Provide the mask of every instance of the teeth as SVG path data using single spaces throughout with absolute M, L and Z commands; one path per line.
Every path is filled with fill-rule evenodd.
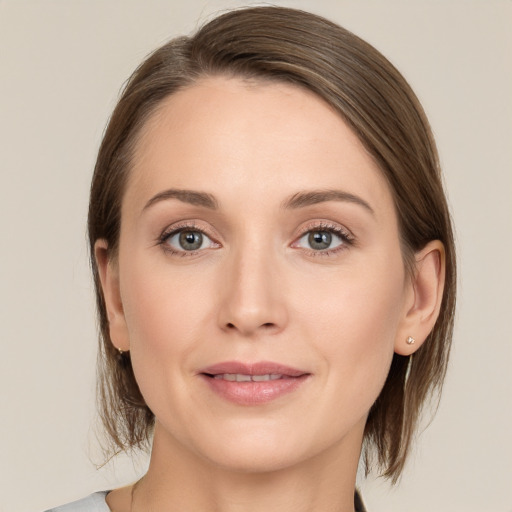
M 240 382 L 248 382 L 252 381 L 256 382 L 272 380 L 277 380 L 283 377 L 281 374 L 271 374 L 257 375 L 235 374 L 218 374 L 213 377 L 219 380 L 233 381 Z
M 252 380 L 257 382 L 260 381 L 266 381 L 270 380 L 270 375 L 266 374 L 268 375 L 256 375 L 252 376 Z

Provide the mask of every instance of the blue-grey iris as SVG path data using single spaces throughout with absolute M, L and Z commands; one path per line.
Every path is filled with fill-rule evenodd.
M 187 251 L 191 251 L 200 249 L 202 245 L 203 241 L 203 237 L 201 233 L 196 231 L 182 231 L 179 235 L 179 243 L 182 248 Z
M 317 250 L 324 250 L 329 248 L 332 242 L 332 234 L 327 231 L 314 231 L 308 234 L 308 242 L 311 248 Z

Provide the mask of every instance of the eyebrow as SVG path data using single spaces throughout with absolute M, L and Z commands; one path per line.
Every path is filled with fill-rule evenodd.
M 144 211 L 159 202 L 171 199 L 176 199 L 182 202 L 211 209 L 213 210 L 218 209 L 218 203 L 214 196 L 208 193 L 189 190 L 173 189 L 168 189 L 157 194 L 150 199 L 144 206 L 143 211 Z
M 283 209 L 298 209 L 330 201 L 337 201 L 353 203 L 362 206 L 374 216 L 374 210 L 367 202 L 358 196 L 345 191 L 328 189 L 329 190 L 318 190 L 299 192 L 293 195 L 282 204 Z M 176 199 L 182 202 L 215 210 L 219 208 L 218 202 L 214 196 L 208 193 L 190 190 L 174 189 L 168 189 L 157 194 L 147 201 L 143 209 L 143 211 L 160 202 L 171 199 Z
M 285 201 L 283 205 L 284 209 L 296 209 L 314 205 L 330 201 L 337 201 L 353 203 L 361 206 L 374 215 L 375 213 L 373 209 L 368 202 L 358 196 L 345 191 L 327 189 L 329 190 L 318 190 L 303 192 L 298 192 Z

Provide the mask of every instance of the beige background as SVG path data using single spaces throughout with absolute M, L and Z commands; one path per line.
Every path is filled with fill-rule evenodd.
M 134 467 L 125 458 L 98 471 L 92 463 L 101 461 L 94 438 L 94 368 L 96 341 L 85 234 L 88 187 L 98 143 L 122 82 L 147 53 L 172 35 L 187 33 L 212 13 L 242 2 L 194 0 L 0 0 L 0 255 L 0 512 L 35 512 L 128 481 L 145 466 L 143 461 Z M 367 39 L 391 59 L 410 81 L 425 106 L 438 141 L 457 230 L 460 261 L 460 295 L 454 351 L 445 391 L 436 419 L 421 436 L 399 487 L 392 491 L 381 480 L 360 483 L 370 512 L 512 512 L 512 350 L 510 320 L 512 316 L 512 98 L 512 2 L 507 0 L 424 1 L 306 0 L 274 2 L 311 10 L 331 18 Z

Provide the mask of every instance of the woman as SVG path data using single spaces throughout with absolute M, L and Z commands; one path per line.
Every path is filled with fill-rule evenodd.
M 364 509 L 354 487 L 361 450 L 368 471 L 375 468 L 394 481 L 400 476 L 423 403 L 442 384 L 450 346 L 455 298 L 455 255 L 449 215 L 444 196 L 435 146 L 425 115 L 405 80 L 381 54 L 357 37 L 323 18 L 287 8 L 261 7 L 230 12 L 211 21 L 193 37 L 173 39 L 148 58 L 132 76 L 112 116 L 98 155 L 91 191 L 89 233 L 101 331 L 100 398 L 104 423 L 114 451 L 152 446 L 148 473 L 132 486 L 96 494 L 58 510 L 168 511 L 238 510 L 351 511 Z

